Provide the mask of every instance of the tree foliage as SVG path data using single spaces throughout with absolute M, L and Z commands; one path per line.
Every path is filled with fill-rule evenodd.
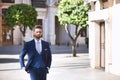
M 70 24 L 78 25 L 82 27 L 86 27 L 88 24 L 87 25 L 88 17 L 88 13 L 90 6 L 88 4 L 84 4 L 84 1 L 82 0 L 61 0 L 58 7 L 58 15 L 60 23 L 61 24 L 63 25 Z
M 24 4 L 13 4 L 15 5 L 11 5 L 6 12 L 4 16 L 4 19 L 6 26 L 10 27 L 14 27 L 15 25 L 19 25 L 20 26 L 20 30 L 23 34 L 24 37 L 25 35 L 26 26 L 27 28 L 28 26 L 31 30 L 33 26 L 34 27 L 36 25 L 37 21 L 37 12 L 34 7 L 30 6 L 32 5 Z

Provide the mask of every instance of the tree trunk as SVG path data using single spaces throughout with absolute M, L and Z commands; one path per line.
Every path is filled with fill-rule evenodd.
M 23 45 L 25 42 L 25 40 L 24 40 L 26 32 L 27 27 L 25 26 L 21 27 L 19 27 L 20 30 L 22 34 L 23 38 L 22 37 L 23 41 Z
M 80 29 L 78 27 L 80 26 L 76 25 L 75 31 L 75 35 L 73 36 L 72 36 L 68 28 L 68 24 L 67 26 L 66 24 L 65 29 L 70 38 L 72 42 L 72 49 L 73 57 L 74 57 L 78 56 L 75 54 L 77 54 L 76 49 L 76 43 L 77 39 L 80 34 Z
M 78 56 L 76 54 L 76 40 L 72 40 L 72 47 L 73 57 L 74 57 Z
M 20 27 L 22 26 L 19 27 L 21 32 L 23 36 L 24 38 L 25 36 L 25 35 L 27 27 L 25 26 Z

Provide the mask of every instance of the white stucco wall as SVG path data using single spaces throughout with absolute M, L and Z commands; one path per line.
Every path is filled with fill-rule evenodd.
M 120 30 L 120 19 L 119 21 L 120 17 L 120 12 L 119 7 L 120 9 L 120 4 L 117 4 L 119 5 L 115 5 L 113 8 L 113 9 L 112 13 L 113 11 L 112 19 L 112 73 L 119 75 L 120 75 L 120 47 L 119 49 L 120 41 L 120 36 L 119 38 Z
M 99 45 L 100 41 L 100 29 L 99 24 L 92 22 L 88 23 L 90 24 L 89 33 L 89 54 L 90 62 L 90 66 L 93 68 L 98 68 L 100 65 L 100 56 L 99 58 L 100 54 L 100 43 Z
M 93 12 L 89 12 L 89 54 L 91 67 L 94 68 L 100 67 L 100 26 L 99 22 L 104 21 L 108 19 L 108 10 L 106 9 L 102 10 L 98 10 Z M 106 54 L 108 54 L 107 52 Z
M 99 39 L 98 35 L 99 37 L 99 28 L 97 26 L 97 22 L 99 22 L 104 21 L 105 23 L 105 71 L 108 72 L 115 74 L 120 75 L 120 51 L 118 46 L 120 45 L 120 36 L 119 38 L 120 30 L 120 20 L 119 22 L 120 17 L 120 13 L 119 8 L 120 8 L 120 4 L 118 4 L 108 9 L 93 11 L 95 12 L 90 12 L 89 15 L 89 22 L 90 20 L 89 25 L 89 54 L 91 67 L 95 68 L 95 67 L 99 66 L 99 62 L 101 62 L 96 58 L 99 58 L 100 55 L 99 54 L 100 44 Z

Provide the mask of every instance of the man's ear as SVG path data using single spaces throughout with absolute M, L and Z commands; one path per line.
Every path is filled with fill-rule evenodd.
M 33 32 L 33 37 L 35 37 L 35 32 L 33 30 L 32 34 Z

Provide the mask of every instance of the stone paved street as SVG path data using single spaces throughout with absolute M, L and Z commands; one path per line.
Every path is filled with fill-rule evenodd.
M 52 52 L 54 52 L 53 57 L 52 66 L 49 73 L 47 77 L 48 79 L 49 80 L 120 80 L 120 76 L 115 75 L 108 73 L 105 72 L 101 70 L 95 69 L 90 68 L 89 63 L 89 61 L 88 52 L 86 52 L 82 49 L 81 51 L 83 50 L 83 52 L 80 52 L 81 53 L 77 54 L 77 57 L 72 57 L 72 54 L 70 53 L 70 49 L 69 47 L 61 46 L 61 48 L 57 46 L 58 47 L 53 46 L 55 47 L 52 47 Z M 0 48 L 0 80 L 30 80 L 29 75 L 24 70 L 20 70 L 19 61 L 19 54 L 18 54 L 21 48 L 21 46 L 11 46 L 13 47 L 8 47 Z M 6 49 L 6 51 L 3 51 L 3 49 Z M 85 47 L 81 47 L 79 48 L 84 48 Z M 63 52 L 61 51 L 65 51 L 65 53 Z M 6 52 L 8 53 L 5 53 Z

